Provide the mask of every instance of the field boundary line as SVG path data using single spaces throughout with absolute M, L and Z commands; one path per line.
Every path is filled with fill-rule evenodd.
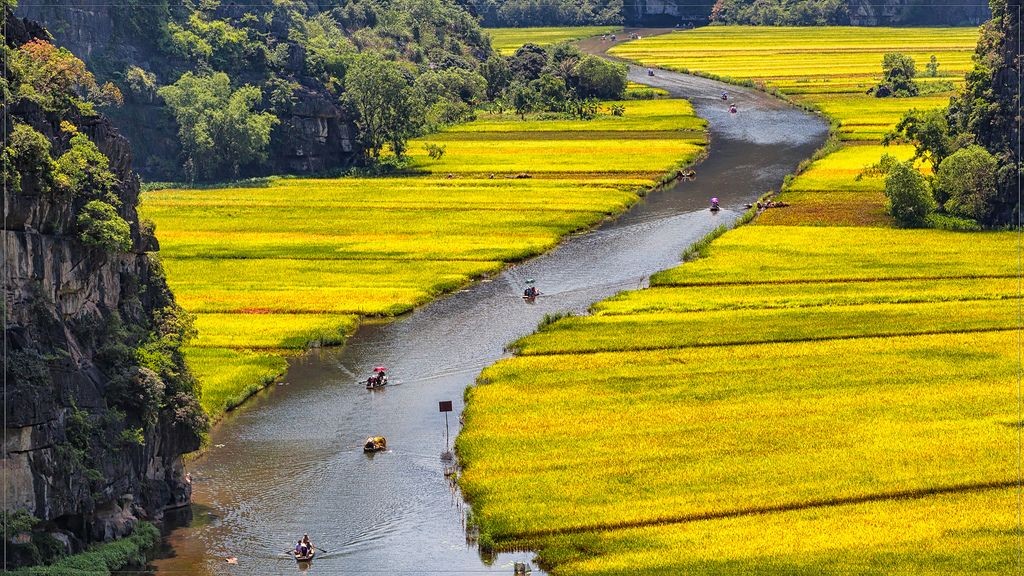
M 807 501 L 691 514 L 684 514 L 653 519 L 616 522 L 607 524 L 526 531 L 513 536 L 506 541 L 513 542 L 518 546 L 531 540 L 556 536 L 598 532 L 607 532 L 638 528 L 665 526 L 694 522 L 762 515 L 812 509 L 852 505 L 890 500 L 900 500 L 921 499 L 938 495 L 968 493 L 1021 487 L 1021 479 L 939 486 L 843 497 L 816 499 Z
M 523 357 L 576 356 L 611 353 L 646 352 L 680 350 L 699 348 L 715 348 L 760 345 L 836 341 L 866 339 L 905 337 L 932 336 L 950 334 L 972 334 L 1017 331 L 1021 329 L 1014 318 L 1014 324 L 1008 327 L 992 328 L 981 328 L 962 330 L 940 330 L 898 333 L 881 333 L 857 335 L 801 338 L 789 339 L 737 341 L 699 344 L 641 347 L 622 349 L 572 351 L 542 352 L 536 353 L 517 351 L 517 355 Z
M 738 286 L 749 285 L 754 286 L 783 284 L 787 285 L 794 284 L 801 284 L 820 283 L 824 284 L 839 283 L 858 283 L 922 281 L 961 280 L 990 279 L 1016 279 L 1017 275 L 997 274 L 970 274 L 972 275 L 936 276 L 915 276 L 881 277 L 866 278 L 860 277 L 818 279 L 810 278 L 804 278 L 758 281 L 759 280 L 745 281 L 688 282 L 656 283 L 650 288 L 679 288 L 725 286 Z
M 694 308 L 694 310 L 656 310 L 616 312 L 599 311 L 592 316 L 599 318 L 604 317 L 633 316 L 639 314 L 705 314 L 711 312 L 734 312 L 754 310 L 803 310 L 803 308 L 826 307 L 840 307 L 916 304 L 945 304 L 953 302 L 994 302 L 1008 300 L 1024 300 L 1024 295 L 1016 294 L 1000 294 L 987 297 L 983 296 L 973 296 L 962 298 L 929 299 L 915 300 L 887 300 L 856 302 L 816 302 L 787 305 L 763 305 L 755 304 L 729 307 L 707 308 Z

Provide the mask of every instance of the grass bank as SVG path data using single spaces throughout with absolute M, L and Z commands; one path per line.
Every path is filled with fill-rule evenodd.
M 116 541 L 94 545 L 84 552 L 65 557 L 52 564 L 9 571 L 10 576 L 109 576 L 115 573 L 145 566 L 148 553 L 160 539 L 160 532 L 154 525 L 147 522 L 141 522 L 130 536 Z
M 793 180 L 783 197 L 792 207 L 767 210 L 750 225 L 729 231 L 695 253 L 701 257 L 653 277 L 649 289 L 626 292 L 595 305 L 590 316 L 560 319 L 514 344 L 520 354 L 488 368 L 467 395 L 466 424 L 456 443 L 465 468 L 461 483 L 487 543 L 539 548 L 541 561 L 556 574 L 758 574 L 1007 573 L 1015 566 L 1020 535 L 1016 522 L 1016 449 L 1020 425 L 1015 392 L 1019 296 L 1015 233 L 893 229 L 884 211 L 880 180 L 853 178 L 886 151 L 877 142 L 905 109 L 945 103 L 934 99 L 882 100 L 856 93 L 872 85 L 884 52 L 936 53 L 944 66 L 965 71 L 977 31 L 715 27 L 652 38 L 615 47 L 615 54 L 655 65 L 779 84 L 781 90 L 832 115 L 841 141 Z M 847 86 L 830 92 L 799 89 L 814 82 Z
M 200 337 L 185 352 L 202 385 L 204 408 L 216 418 L 284 371 L 287 357 L 313 345 L 340 344 L 364 317 L 393 317 L 498 270 L 506 264 L 536 255 L 553 247 L 565 234 L 592 226 L 628 208 L 671 169 L 701 157 L 706 141 L 703 122 L 683 100 L 623 101 L 624 115 L 612 116 L 606 103 L 600 116 L 590 121 L 555 120 L 482 113 L 477 120 L 410 143 L 410 176 L 382 178 L 274 179 L 259 186 L 193 190 L 167 189 L 144 193 L 140 212 L 155 222 L 167 279 L 181 306 L 195 315 Z M 426 144 L 445 150 L 440 158 L 429 157 Z

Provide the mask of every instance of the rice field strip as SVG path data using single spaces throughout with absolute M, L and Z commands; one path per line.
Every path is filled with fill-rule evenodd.
M 858 283 L 870 284 L 882 281 L 889 282 L 960 280 L 1009 279 L 1017 278 L 1017 276 L 1002 274 L 964 274 L 966 275 L 912 276 L 887 276 L 883 278 L 859 277 L 809 278 L 800 278 L 769 280 L 704 281 L 687 282 L 679 281 L 660 282 L 652 286 L 651 289 L 668 288 L 684 288 L 738 286 L 796 285 L 807 284 L 835 284 Z
M 515 344 L 509 344 L 508 349 L 524 357 L 588 356 L 619 352 L 646 352 L 669 351 L 685 349 L 711 349 L 737 347 L 762 344 L 793 344 L 838 341 L 887 339 L 897 337 L 912 337 L 960 334 L 981 334 L 1020 331 L 1020 327 L 1015 325 L 1006 327 L 989 327 L 952 330 L 944 329 L 907 332 L 879 332 L 868 334 L 815 336 L 796 338 L 778 338 L 759 340 L 743 340 L 706 343 L 639 346 L 622 349 L 595 348 L 590 350 L 556 351 L 534 351 L 524 352 L 517 350 Z M 1010 322 L 1017 322 L 1014 318 Z
M 1021 487 L 1020 479 L 1005 480 L 964 484 L 956 484 L 860 495 L 815 499 L 797 502 L 670 516 L 660 518 L 567 527 L 562 528 L 525 530 L 518 532 L 509 543 L 517 547 L 534 548 L 526 544 L 531 541 L 557 536 L 602 532 L 610 532 L 638 528 L 684 524 L 703 521 L 765 515 L 803 510 L 830 508 L 883 501 L 923 499 L 939 495 L 973 493 Z

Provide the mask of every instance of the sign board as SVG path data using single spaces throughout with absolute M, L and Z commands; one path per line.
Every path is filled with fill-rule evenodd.
M 453 409 L 452 401 L 439 401 L 439 412 L 451 412 Z

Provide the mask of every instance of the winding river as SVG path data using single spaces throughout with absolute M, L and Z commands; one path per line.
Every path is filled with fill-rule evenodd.
M 192 518 L 165 538 L 167 557 L 154 563 L 159 574 L 292 574 L 300 568 L 282 552 L 305 532 L 325 551 L 307 568 L 310 574 L 512 574 L 512 562 L 533 559 L 529 551 L 482 558 L 462 527 L 466 506 L 444 476 L 445 420 L 437 401 L 453 400 L 455 409 L 448 422 L 452 439 L 458 432 L 463 393 L 484 367 L 505 356 L 504 345 L 533 331 L 546 313 L 565 311 L 584 313 L 590 304 L 624 290 L 644 287 L 651 273 L 677 265 L 681 251 L 717 226 L 732 223 L 762 192 L 779 187 L 785 175 L 823 143 L 828 127 L 823 120 L 760 92 L 660 70 L 652 77 L 634 65 L 629 79 L 668 89 L 672 95 L 689 99 L 711 128 L 711 153 L 697 169 L 698 178 L 651 194 L 626 213 L 584 234 L 573 235 L 551 252 L 518 265 L 390 323 L 364 325 L 343 348 L 315 351 L 292 364 L 283 384 L 261 393 L 213 430 L 210 451 L 190 466 L 194 488 Z M 357 383 L 377 364 L 388 365 L 393 385 L 373 393 Z M 360 450 L 363 439 L 376 434 L 387 436 L 389 451 L 367 456 Z M 519 297 L 526 278 L 535 278 L 543 296 L 532 306 Z M 726 89 L 740 111 L 731 115 L 718 95 Z M 710 196 L 719 196 L 723 208 L 717 215 L 706 210 Z

